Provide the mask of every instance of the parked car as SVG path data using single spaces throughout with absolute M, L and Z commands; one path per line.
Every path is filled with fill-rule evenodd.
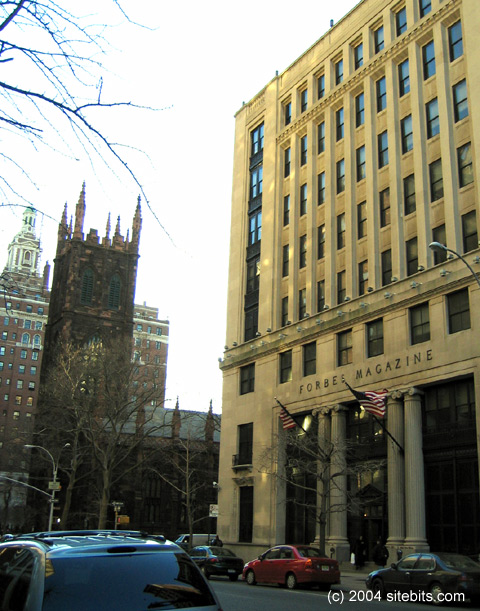
M 209 579 L 211 575 L 227 575 L 231 581 L 236 581 L 242 573 L 244 565 L 244 561 L 227 548 L 214 546 L 197 546 L 190 551 L 190 555 L 193 560 L 203 571 L 206 578 Z
M 144 610 L 158 607 L 164 609 L 194 608 L 215 611 L 221 611 L 218 600 L 199 570 L 189 556 L 175 544 L 159 536 L 151 536 L 135 531 L 66 531 L 36 533 L 21 535 L 0 544 L 0 608 L 24 611 L 83 611 L 87 609 L 99 609 L 103 611 Z
M 305 545 L 280 545 L 272 548 L 260 555 L 257 559 L 247 563 L 243 570 L 243 579 L 250 585 L 254 585 L 258 582 L 265 583 L 276 583 L 280 585 L 285 585 L 290 589 L 296 588 L 298 584 L 305 584 L 330 586 L 334 584 L 340 583 L 340 573 L 338 561 L 326 557 L 316 548 Z
M 181 534 L 174 542 L 185 550 L 188 550 L 189 547 L 194 547 L 202 545 L 208 545 L 212 544 L 214 539 L 216 538 L 216 534 L 192 534 L 192 541 L 190 541 L 190 534 Z
M 446 553 L 418 553 L 408 555 L 398 562 L 391 565 L 391 567 L 377 570 L 369 574 L 366 580 L 367 587 L 385 597 L 395 592 L 424 592 L 424 601 L 438 604 L 442 602 L 443 595 L 448 594 L 462 593 L 473 602 L 480 603 L 480 564 L 463 555 Z

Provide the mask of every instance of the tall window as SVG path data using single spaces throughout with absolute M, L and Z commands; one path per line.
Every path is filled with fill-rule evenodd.
M 288 351 L 280 353 L 279 358 L 279 363 L 280 383 L 285 383 L 292 380 L 292 350 L 288 350 Z
M 248 394 L 249 393 L 254 392 L 255 382 L 255 362 L 240 368 L 240 395 Z
M 303 376 L 315 375 L 316 371 L 316 341 L 310 343 L 302 345 L 303 361 Z
M 401 142 L 402 154 L 406 153 L 413 149 L 413 137 L 412 116 L 408 115 L 401 120 Z
M 468 289 L 462 289 L 447 295 L 447 301 L 448 321 L 449 327 L 448 332 L 451 334 L 470 328 L 470 319 L 469 300 Z
M 307 184 L 305 183 L 301 185 L 300 190 L 300 216 L 306 215 L 307 211 Z
M 382 286 L 385 286 L 391 283 L 392 273 L 392 256 L 391 249 L 387 249 L 381 253 L 381 264 L 382 282 Z
M 241 486 L 239 489 L 239 542 L 252 542 L 253 532 L 253 504 L 254 490 L 253 486 Z
M 287 244 L 283 246 L 282 253 L 282 277 L 287 277 L 289 274 L 289 245 Z
M 478 248 L 478 239 L 476 217 L 476 212 L 477 211 L 473 210 L 468 213 L 462 215 L 462 226 L 463 248 L 463 252 L 466 253 L 470 251 Z
M 244 465 L 252 464 L 253 452 L 253 422 L 239 425 L 237 430 L 238 434 L 238 453 L 237 464 Z
M 430 138 L 438 134 L 440 131 L 439 113 L 438 106 L 438 99 L 434 98 L 426 104 L 426 116 L 427 134 L 427 138 Z
M 468 116 L 469 112 L 468 108 L 467 93 L 466 80 L 464 79 L 452 87 L 453 95 L 454 110 L 454 114 L 455 122 L 461 121 L 463 119 Z
M 391 220 L 390 215 L 390 195 L 389 188 L 386 188 L 379 193 L 380 218 L 380 227 L 385 227 L 390 224 Z
M 356 128 L 364 124 L 365 116 L 365 112 L 364 93 L 362 92 L 355 97 L 355 122 Z
M 299 320 L 301 320 L 306 317 L 307 312 L 306 308 L 307 304 L 306 299 L 306 288 L 303 288 L 299 290 L 298 295 L 298 304 Z
M 366 327 L 367 337 L 367 356 L 372 357 L 381 355 L 384 351 L 383 320 L 382 319 L 380 319 L 367 323 Z
M 385 166 L 389 163 L 388 150 L 388 135 L 387 130 L 378 135 L 378 167 L 381 168 Z
M 449 45 L 449 56 L 451 62 L 463 55 L 463 46 L 462 29 L 460 19 L 448 29 Z
M 283 225 L 285 226 L 289 224 L 290 220 L 290 196 L 289 194 L 284 196 L 283 217 Z
M 250 171 L 250 201 L 262 194 L 263 186 L 263 165 L 258 165 Z
M 88 268 L 83 273 L 81 293 L 81 304 L 91 304 L 92 302 L 93 293 L 94 277 L 92 269 Z
M 263 150 L 264 142 L 264 125 L 262 124 L 254 129 L 251 134 L 251 147 L 252 151 L 251 156 L 253 156 Z
M 284 152 L 284 177 L 286 177 L 290 176 L 291 166 L 291 149 L 289 146 Z
M 338 85 L 343 81 L 343 58 L 335 63 L 334 71 L 335 75 L 335 84 Z
M 114 274 L 111 279 L 109 287 L 108 298 L 108 307 L 112 309 L 119 309 L 120 304 L 121 281 L 118 274 Z
M 435 74 L 436 70 L 435 57 L 434 44 L 433 40 L 422 47 L 423 74 L 424 80 L 426 80 Z
M 324 121 L 318 124 L 318 154 L 319 154 L 325 151 L 325 123 Z
M 262 212 L 258 211 L 250 216 L 249 221 L 249 234 L 248 245 L 250 246 L 257 243 L 261 240 L 261 232 L 262 216 Z
M 308 106 L 308 89 L 304 88 L 300 93 L 301 111 L 302 113 L 306 111 Z
M 359 296 L 366 294 L 366 290 L 368 283 L 368 261 L 366 260 L 359 263 L 358 268 L 358 292 Z
M 318 191 L 317 196 L 318 194 L 318 205 L 325 203 L 325 172 L 321 172 L 318 176 L 317 179 Z
M 353 50 L 354 56 L 354 65 L 356 71 L 359 68 L 363 65 L 363 44 L 361 43 L 356 46 L 355 46 Z
M 337 304 L 341 304 L 345 301 L 346 293 L 346 271 L 342 271 L 337 273 Z
M 326 281 L 322 280 L 317 282 L 317 312 L 320 312 L 324 310 L 325 304 L 325 282 Z
M 337 365 L 341 366 L 349 364 L 353 362 L 352 345 L 352 330 L 351 329 L 337 334 Z
M 325 228 L 325 224 L 323 224 L 317 228 L 317 258 L 320 259 L 324 258 L 325 254 L 325 241 L 326 235 Z
M 471 148 L 471 143 L 469 142 L 462 146 L 457 149 L 458 172 L 459 178 L 459 184 L 461 188 L 473 182 L 473 168 Z
M 288 101 L 284 106 L 284 112 L 285 126 L 289 125 L 291 123 L 292 115 L 291 113 L 292 109 L 292 105 L 291 101 Z
M 407 276 L 410 276 L 418 271 L 418 246 L 417 237 L 411 239 L 406 242 L 406 258 Z
M 358 239 L 364 238 L 367 234 L 367 209 L 366 202 L 364 201 L 357 204 L 357 231 Z
M 382 26 L 377 29 L 373 32 L 374 38 L 374 47 L 375 53 L 377 53 L 384 49 L 384 30 L 383 26 Z
M 301 138 L 300 145 L 301 143 L 300 149 L 301 153 L 300 157 L 301 157 L 300 161 L 302 166 L 306 164 L 307 162 L 307 137 L 306 135 Z
M 344 135 L 344 111 L 343 107 L 336 111 L 336 141 L 343 139 Z
M 318 99 L 324 98 L 325 94 L 325 74 L 320 74 L 317 79 L 317 83 Z
M 366 178 L 366 167 L 365 146 L 363 145 L 356 149 L 356 178 L 357 182 L 358 182 Z
M 409 60 L 407 59 L 402 62 L 398 65 L 399 87 L 399 91 L 400 97 L 406 94 L 410 91 L 409 64 Z
M 376 98 L 377 112 L 380 112 L 385 109 L 387 104 L 386 87 L 386 79 L 387 78 L 383 77 L 376 81 Z
M 336 194 L 342 193 L 345 189 L 345 163 L 344 159 L 342 159 L 336 163 Z
M 415 181 L 414 174 L 411 174 L 403 179 L 404 208 L 405 215 L 413 213 L 416 209 Z
M 443 181 L 442 166 L 441 159 L 439 159 L 429 164 L 430 186 L 430 193 L 432 202 L 442 198 L 444 193 L 443 188 Z
M 288 318 L 288 296 L 282 298 L 281 305 L 281 325 L 282 327 L 286 326 L 289 319 Z
M 255 337 L 258 330 L 258 303 L 252 307 L 245 309 L 244 334 L 244 340 L 247 341 Z M 159 344 L 161 342 L 156 342 Z
M 345 247 L 346 239 L 346 228 L 345 213 L 337 215 L 337 250 L 341 249 Z
M 425 15 L 431 11 L 431 0 L 419 0 L 419 3 L 420 17 L 424 17 Z
M 398 11 L 395 15 L 396 35 L 399 36 L 404 33 L 407 29 L 407 21 L 406 8 L 404 7 Z
M 301 235 L 299 241 L 299 267 L 302 268 L 306 267 L 307 261 L 307 236 L 305 235 Z
M 441 224 L 432 230 L 432 236 L 433 240 L 442 244 L 446 245 L 446 233 L 445 224 Z M 436 251 L 433 252 L 433 260 L 435 266 L 446 261 L 447 259 L 447 252 L 442 250 L 438 252 Z
M 410 340 L 412 345 L 431 340 L 430 339 L 429 307 L 428 302 L 409 308 L 410 328 Z
M 256 256 L 256 258 L 247 262 L 247 281 L 246 292 L 251 293 L 259 289 L 260 267 L 260 258 Z

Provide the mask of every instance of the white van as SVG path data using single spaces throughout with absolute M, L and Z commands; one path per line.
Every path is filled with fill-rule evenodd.
M 193 534 L 192 536 L 193 538 L 190 545 L 191 548 L 201 545 L 210 545 L 213 540 L 215 539 L 216 535 L 215 533 L 211 534 Z M 190 534 L 182 534 L 176 539 L 175 543 L 184 549 L 187 549 L 189 546 L 190 540 Z

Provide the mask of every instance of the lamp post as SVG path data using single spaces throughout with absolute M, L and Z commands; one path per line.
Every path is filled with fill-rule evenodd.
M 439 242 L 433 242 L 429 244 L 429 247 L 432 251 L 441 253 L 442 252 L 449 252 L 456 256 L 464 263 L 471 273 L 475 279 L 480 288 L 480 278 L 465 258 L 460 254 L 452 249 L 449 248 Z
M 59 453 L 57 463 L 49 450 L 42 446 L 29 444 L 25 444 L 24 448 L 30 448 L 28 449 L 36 448 L 41 450 L 45 452 L 49 457 L 52 463 L 52 480 L 49 484 L 49 489 L 51 490 L 50 499 L 50 505 L 48 525 L 48 531 L 52 531 L 53 518 L 53 514 L 55 498 L 56 491 L 60 489 L 57 479 L 58 468 L 58 464 L 61 452 L 65 447 L 69 447 L 71 445 L 67 442 L 62 448 Z

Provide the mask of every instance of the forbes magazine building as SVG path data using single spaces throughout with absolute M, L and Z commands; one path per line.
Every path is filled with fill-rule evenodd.
M 348 559 L 353 542 L 363 534 L 369 556 L 378 536 L 384 538 L 394 559 L 398 550 L 446 550 L 475 555 L 480 552 L 479 473 L 479 324 L 480 292 L 474 270 L 480 271 L 477 224 L 480 120 L 477 37 L 480 27 L 478 0 L 363 0 L 236 114 L 236 128 L 226 346 L 221 365 L 224 378 L 218 531 L 223 540 L 252 556 L 274 543 L 325 542 L 326 550 L 340 560 Z M 387 390 L 385 418 L 376 418 L 363 410 L 344 382 L 358 392 Z M 300 426 L 283 431 L 279 401 Z M 317 456 L 305 445 L 314 438 L 319 449 Z M 434 241 L 452 250 L 429 248 Z

